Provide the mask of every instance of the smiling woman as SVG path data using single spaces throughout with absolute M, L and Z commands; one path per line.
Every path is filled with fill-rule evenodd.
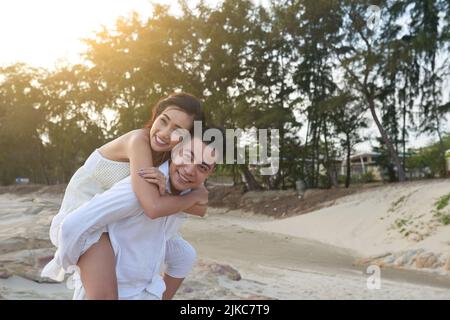
M 80 39 L 89 37 L 103 25 L 109 27 L 113 26 L 118 17 L 125 16 L 134 10 L 144 17 L 152 12 L 152 4 L 146 0 L 63 0 L 1 0 L 0 5 L 0 42 L 2 46 L 0 53 L 0 65 L 18 62 L 24 62 L 36 66 L 51 68 L 60 59 L 66 60 L 70 62 L 80 62 L 79 54 L 83 49 L 83 45 Z M 168 4 L 168 0 L 153 1 L 162 4 Z

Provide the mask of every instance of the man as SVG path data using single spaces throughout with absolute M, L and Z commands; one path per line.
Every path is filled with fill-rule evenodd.
M 77 213 L 68 216 L 62 224 L 59 235 L 60 251 L 58 258 L 61 265 L 67 270 L 76 265 L 80 256 L 99 238 L 91 236 L 106 226 L 114 253 L 116 262 L 116 273 L 119 299 L 161 299 L 166 287 L 160 273 L 164 260 L 166 240 L 176 237 L 178 231 L 186 217 L 186 213 L 180 213 L 170 216 L 152 219 L 145 214 L 137 198 L 132 189 L 130 177 L 127 177 L 102 194 L 97 195 L 90 201 L 78 209 Z M 163 163 L 159 168 L 167 180 L 167 190 L 174 194 L 188 194 L 191 190 L 203 184 L 207 177 L 213 173 L 219 156 L 214 149 L 199 138 L 195 137 L 186 142 L 183 147 L 177 149 L 172 157 L 173 161 Z M 82 275 L 75 271 L 75 288 L 74 299 L 86 299 L 84 289 L 81 282 Z M 168 297 L 173 295 L 181 282 L 172 281 L 173 285 L 167 286 L 169 291 Z M 185 270 L 179 270 L 175 277 L 184 276 L 192 267 L 193 261 L 187 263 Z M 158 180 L 156 175 L 144 173 L 142 178 Z M 165 282 L 171 283 L 171 277 L 170 272 Z

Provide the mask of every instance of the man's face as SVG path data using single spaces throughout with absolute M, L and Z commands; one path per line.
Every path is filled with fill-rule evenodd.
M 201 141 L 201 139 L 193 137 L 192 140 L 179 144 L 172 152 L 172 160 L 170 164 L 169 173 L 170 177 L 171 187 L 179 191 L 196 188 L 201 185 L 214 170 L 217 160 L 217 156 L 212 148 Z

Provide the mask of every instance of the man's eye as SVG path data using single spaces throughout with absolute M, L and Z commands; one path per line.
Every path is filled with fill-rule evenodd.
M 163 118 L 161 118 L 161 121 L 166 124 L 167 124 L 167 120 Z

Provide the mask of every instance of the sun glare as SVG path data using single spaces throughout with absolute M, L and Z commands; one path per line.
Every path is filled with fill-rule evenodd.
M 152 9 L 151 2 L 147 0 L 1 0 L 0 5 L 0 66 L 21 61 L 35 66 L 48 67 L 53 67 L 56 62 L 61 59 L 71 62 L 79 62 L 79 53 L 84 49 L 79 39 L 91 36 L 95 30 L 99 30 L 102 25 L 113 26 L 118 17 L 127 15 L 134 10 L 144 17 L 148 15 Z M 154 3 L 170 3 L 166 1 L 151 1 Z

